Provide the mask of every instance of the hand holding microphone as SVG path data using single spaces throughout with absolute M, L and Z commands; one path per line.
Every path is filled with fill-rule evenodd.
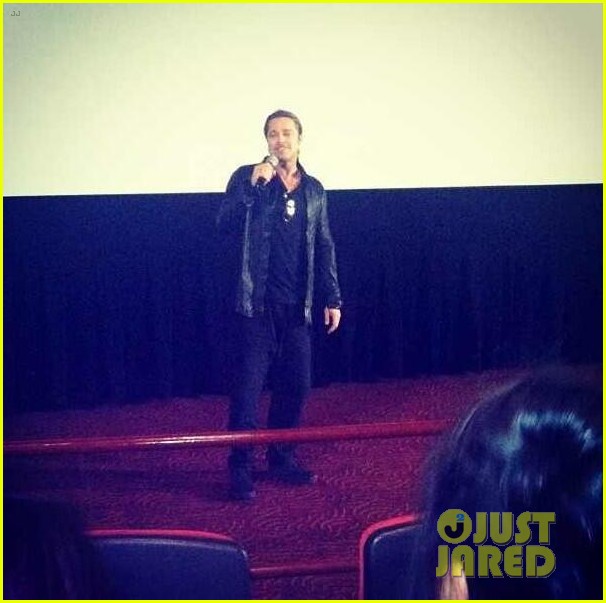
M 275 174 L 275 170 L 279 162 L 278 158 L 273 155 L 269 155 L 259 164 L 254 167 L 251 178 L 251 184 L 258 190 L 262 190 L 271 180 Z

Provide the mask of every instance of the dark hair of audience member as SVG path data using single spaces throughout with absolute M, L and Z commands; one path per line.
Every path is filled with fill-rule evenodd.
M 476 512 L 512 512 L 514 516 L 525 511 L 538 512 L 556 512 L 556 522 L 550 528 L 550 549 L 555 552 L 556 570 L 547 578 L 466 578 L 469 599 L 602 599 L 602 397 L 598 390 L 567 373 L 551 372 L 525 378 L 476 406 L 447 440 L 432 461 L 428 479 L 423 526 L 418 536 L 414 562 L 409 575 L 411 591 L 407 598 L 440 598 L 441 583 L 436 577 L 438 546 L 442 543 L 437 531 L 437 520 L 446 509 L 463 509 L 473 520 Z M 470 538 L 464 544 L 474 546 Z
M 103 595 L 100 588 L 101 580 L 91 546 L 84 533 L 82 521 L 76 509 L 66 504 L 29 498 L 8 497 L 4 502 L 4 599 L 96 599 Z

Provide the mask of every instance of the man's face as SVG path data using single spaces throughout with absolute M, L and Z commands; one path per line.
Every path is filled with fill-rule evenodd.
M 270 154 L 274 155 L 282 162 L 296 161 L 298 157 L 300 145 L 300 137 L 295 123 L 291 118 L 285 117 L 279 117 L 271 120 L 268 124 L 267 135 L 268 149 Z

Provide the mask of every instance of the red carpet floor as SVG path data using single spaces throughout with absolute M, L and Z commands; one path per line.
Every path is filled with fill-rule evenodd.
M 72 501 L 82 508 L 89 527 L 132 527 L 200 529 L 228 534 L 246 547 L 252 567 L 307 562 L 356 564 L 359 535 L 371 523 L 419 508 L 423 462 L 436 443 L 437 436 L 380 440 L 350 441 L 302 444 L 299 449 L 299 458 L 319 474 L 319 484 L 307 487 L 286 487 L 264 480 L 263 450 L 257 450 L 258 496 L 253 504 L 230 502 L 226 496 L 226 448 L 188 448 L 5 459 L 5 489 Z M 337 384 L 313 390 L 306 408 L 304 425 L 313 426 L 432 419 L 456 419 L 479 398 L 522 372 L 510 371 L 471 375 L 362 384 Z M 210 396 L 197 399 L 176 399 L 82 410 L 23 414 L 5 420 L 5 439 L 131 435 L 190 434 L 223 430 L 227 414 L 227 398 Z M 347 573 L 257 579 L 254 583 L 254 597 L 261 599 L 349 599 L 357 597 L 357 573 Z M 600 378 L 599 368 L 584 369 L 591 377 Z M 260 414 L 264 416 L 268 399 L 264 397 Z

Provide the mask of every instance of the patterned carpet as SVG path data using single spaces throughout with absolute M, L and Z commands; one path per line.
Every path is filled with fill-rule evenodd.
M 287 487 L 266 480 L 263 450 L 256 451 L 258 495 L 254 504 L 230 502 L 226 496 L 227 476 L 225 468 L 228 449 L 184 447 L 173 449 L 5 459 L 5 490 L 32 493 L 75 502 L 83 511 L 89 527 L 149 527 L 201 529 L 230 535 L 246 548 L 252 568 L 290 563 L 319 562 L 356 564 L 359 535 L 371 523 L 419 508 L 423 461 L 436 444 L 436 436 L 377 440 L 310 443 L 299 446 L 299 459 L 318 473 L 319 481 L 315 486 Z M 337 384 L 313 390 L 305 412 L 305 426 L 430 419 L 456 419 L 479 398 L 521 372 L 508 371 L 450 377 L 358 384 Z M 227 417 L 227 399 L 210 396 L 198 399 L 177 399 L 100 407 L 95 409 L 23 414 L 5 418 L 5 439 L 131 435 L 189 434 L 222 430 Z M 357 573 L 345 573 L 257 579 L 254 584 L 255 599 L 351 599 L 357 597 Z M 268 399 L 264 396 L 260 416 L 265 416 Z

